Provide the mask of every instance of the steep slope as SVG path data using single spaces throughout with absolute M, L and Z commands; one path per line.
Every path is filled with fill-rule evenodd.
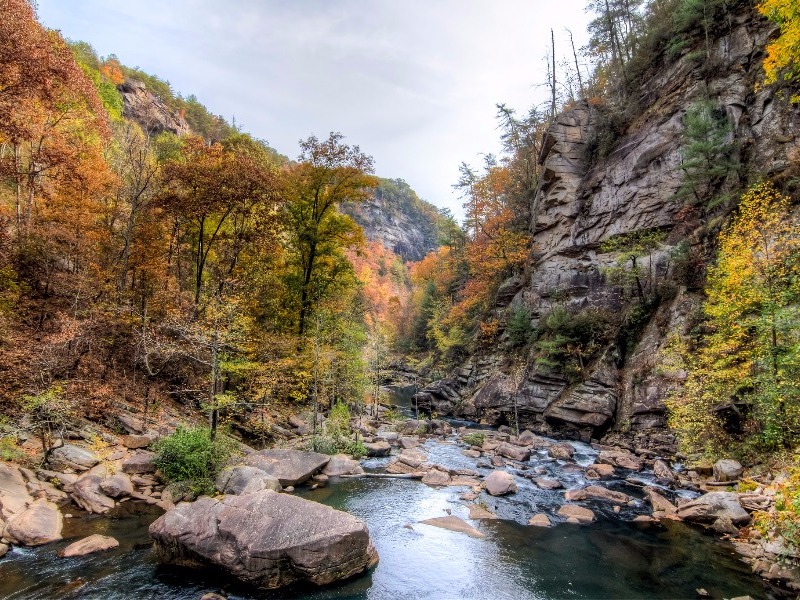
M 788 166 L 787 157 L 796 146 L 800 112 L 768 89 L 754 91 L 771 27 L 753 13 L 740 16 L 705 52 L 686 51 L 682 58 L 644 83 L 638 101 L 643 109 L 605 158 L 592 162 L 591 153 L 604 127 L 598 111 L 588 105 L 578 105 L 559 115 L 548 131 L 540 159 L 544 171 L 532 208 L 534 253 L 527 269 L 527 280 L 510 304 L 529 310 L 534 327 L 556 309 L 611 320 L 630 309 L 631 301 L 608 275 L 625 260 L 623 253 L 608 251 L 608 241 L 658 233 L 663 242 L 639 261 L 648 274 L 651 292 L 634 319 L 621 323 L 620 334 L 599 344 L 577 374 L 544 364 L 531 352 L 519 362 L 502 348 L 484 349 L 461 366 L 449 380 L 434 383 L 417 397 L 421 405 L 442 413 L 464 414 L 495 424 L 511 423 L 517 411 L 521 426 L 547 432 L 561 432 L 589 440 L 611 431 L 662 430 L 666 424 L 664 400 L 670 388 L 681 384 L 685 372 L 663 367 L 673 333 L 685 333 L 702 299 L 694 277 L 708 259 L 710 244 L 725 215 L 717 212 L 709 222 L 675 196 L 685 178 L 681 169 L 684 117 L 692 102 L 707 97 L 726 111 L 745 177 L 746 172 L 779 173 Z
M 401 179 L 382 179 L 372 198 L 366 202 L 358 205 L 352 204 L 343 206 L 343 211 L 353 217 L 363 228 L 366 236 L 369 240 L 378 242 L 407 261 L 418 261 L 438 246 L 437 239 L 437 222 L 439 215 L 436 207 L 420 199 L 411 187 Z

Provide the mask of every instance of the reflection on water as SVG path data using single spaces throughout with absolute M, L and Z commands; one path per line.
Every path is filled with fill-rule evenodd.
M 663 598 L 694 598 L 696 588 L 703 587 L 717 598 L 745 595 L 764 597 L 763 587 L 727 546 L 700 532 L 676 522 L 663 526 L 636 525 L 626 521 L 637 508 L 617 516 L 607 506 L 593 505 L 600 521 L 589 527 L 563 524 L 545 530 L 524 525 L 533 512 L 553 513 L 563 499 L 563 491 L 542 491 L 521 476 L 519 493 L 506 499 L 485 498 L 486 503 L 506 520 L 474 522 L 487 536 L 481 540 L 419 523 L 423 519 L 445 515 L 447 510 L 466 519 L 469 509 L 458 499 L 464 488 L 435 489 L 410 479 L 350 479 L 333 482 L 329 487 L 302 493 L 307 498 L 349 511 L 367 522 L 381 561 L 369 574 L 330 588 L 258 594 L 234 586 L 225 576 L 157 566 L 145 528 L 159 514 L 157 509 L 124 503 L 113 518 L 83 517 L 66 521 L 65 542 L 34 549 L 16 549 L 0 562 L 0 597 L 13 599 L 58 598 L 137 599 L 141 598 L 196 599 L 206 591 L 224 591 L 229 598 L 316 599 L 416 599 Z M 57 551 L 73 540 L 97 531 L 120 539 L 120 549 L 75 559 L 59 559 Z M 476 468 L 476 461 L 463 456 L 455 444 L 428 442 L 431 461 L 454 468 Z M 535 456 L 528 469 L 545 469 L 545 476 L 556 476 L 569 487 L 582 484 L 580 474 L 565 472 L 565 464 Z M 579 446 L 577 450 L 591 460 L 592 448 Z

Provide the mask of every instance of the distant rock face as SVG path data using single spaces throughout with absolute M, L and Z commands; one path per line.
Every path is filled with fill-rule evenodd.
M 271 589 L 302 582 L 324 585 L 359 574 L 378 561 L 377 553 L 371 543 L 366 524 L 350 515 L 321 504 L 289 495 L 267 490 L 240 496 L 224 496 L 219 499 L 204 497 L 192 503 L 182 503 L 159 518 L 149 527 L 159 559 L 167 563 L 200 568 L 211 565 L 224 569 L 238 579 L 262 588 Z
M 400 179 L 391 180 L 382 179 L 372 198 L 360 204 L 344 204 L 342 211 L 351 216 L 363 229 L 367 239 L 379 242 L 406 261 L 419 261 L 438 246 L 436 218 L 438 213 L 435 207 L 420 199 L 407 183 Z
M 521 284 L 508 280 L 516 295 L 503 305 L 525 306 L 534 326 L 557 305 L 575 313 L 591 309 L 614 315 L 627 309 L 620 285 L 609 281 L 604 273 L 616 265 L 621 254 L 603 250 L 603 243 L 617 236 L 656 231 L 665 233 L 664 243 L 642 264 L 663 281 L 674 265 L 672 254 L 682 243 L 702 254 L 706 249 L 695 233 L 700 217 L 686 216 L 687 206 L 675 195 L 684 178 L 681 167 L 685 112 L 693 103 L 707 94 L 727 114 L 744 165 L 761 173 L 780 173 L 788 167 L 788 155 L 800 146 L 800 111 L 765 88 L 755 89 L 771 26 L 750 9 L 734 19 L 725 34 L 711 43 L 708 64 L 715 65 L 712 74 L 688 50 L 680 59 L 662 69 L 642 85 L 638 102 L 642 112 L 616 140 L 608 156 L 592 159 L 592 149 L 602 125 L 598 109 L 580 102 L 557 116 L 547 132 L 539 158 L 542 174 L 531 208 L 532 253 Z M 417 395 L 421 407 L 497 425 L 513 422 L 515 412 L 521 425 L 537 433 L 559 433 L 585 440 L 624 430 L 632 432 L 663 430 L 667 426 L 665 398 L 686 379 L 685 370 L 658 368 L 660 355 L 667 351 L 671 333 L 687 333 L 703 297 L 677 282 L 674 294 L 666 294 L 628 347 L 611 341 L 577 376 L 569 377 L 557 367 L 539 365 L 532 353 L 519 381 L 503 370 L 509 362 L 500 347 L 488 347 L 468 359 L 446 379 L 428 386 Z
M 139 124 L 145 132 L 154 135 L 165 131 L 180 136 L 191 134 L 191 129 L 185 119 L 165 105 L 160 99 L 148 91 L 144 83 L 134 80 L 127 80 L 117 87 L 123 99 L 123 116 Z

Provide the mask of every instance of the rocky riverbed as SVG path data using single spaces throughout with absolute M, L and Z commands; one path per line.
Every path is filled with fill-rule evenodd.
M 242 460 L 247 464 L 224 472 L 217 485 L 232 498 L 283 497 L 296 502 L 314 501 L 349 512 L 364 523 L 382 561 L 364 575 L 326 589 L 290 588 L 288 598 L 356 597 L 491 598 L 693 596 L 702 588 L 714 597 L 767 597 L 792 585 L 788 570 L 773 570 L 767 587 L 718 532 L 733 537 L 752 512 L 770 502 L 768 486 L 742 495 L 712 484 L 731 473 L 706 476 L 631 449 L 552 440 L 526 432 L 515 438 L 509 431 L 456 429 L 446 422 L 416 423 L 412 420 L 368 431 L 368 446 L 374 455 L 358 463 L 343 456 L 328 458 L 292 450 L 252 452 Z M 211 576 L 209 571 L 161 565 L 146 529 L 173 501 L 153 474 L 126 474 L 122 464 L 140 463 L 143 449 L 127 449 L 115 473 L 99 472 L 106 460 L 76 473 L 24 471 L 5 465 L 0 490 L 4 510 L 47 512 L 52 517 L 27 520 L 44 526 L 51 543 L 32 547 L 19 539 L 0 565 L 8 576 L 0 583 L 0 596 L 15 598 L 68 597 L 132 598 L 153 595 L 169 598 L 196 598 L 212 590 L 231 598 L 253 596 L 254 590 L 229 576 Z M 75 476 L 65 485 L 54 485 L 52 473 Z M 72 506 L 85 496 L 84 505 L 102 514 L 88 514 Z M 682 520 L 710 525 L 716 532 L 686 525 Z M 283 486 L 296 487 L 294 497 L 278 492 Z M 69 558 L 77 550 L 97 552 Z M 132 492 L 127 486 L 122 473 L 131 480 Z M 109 493 L 124 490 L 115 500 Z

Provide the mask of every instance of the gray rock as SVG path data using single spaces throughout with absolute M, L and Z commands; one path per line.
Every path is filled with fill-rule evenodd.
M 632 501 L 633 498 L 621 492 L 617 492 L 600 486 L 591 485 L 584 488 L 567 491 L 564 498 L 569 501 L 577 501 L 589 499 L 597 499 L 607 501 L 615 504 L 624 505 Z
M 121 442 L 123 446 L 129 449 L 140 449 L 148 447 L 155 439 L 149 435 L 140 435 L 132 434 L 123 436 L 122 435 Z
M 740 478 L 744 470 L 742 465 L 737 461 L 730 459 L 720 459 L 713 466 L 713 475 L 715 480 L 721 482 L 735 481 Z
M 16 544 L 27 546 L 37 546 L 62 539 L 63 518 L 56 505 L 43 498 L 35 501 L 21 513 L 13 517 L 7 522 L 2 536 Z
M 532 526 L 541 527 L 550 527 L 552 524 L 548 516 L 543 513 L 539 513 L 531 517 L 528 522 L 528 525 Z
M 204 497 L 192 503 L 182 503 L 156 520 L 149 529 L 158 557 L 162 562 L 202 568 L 212 565 L 222 569 L 238 579 L 262 588 L 271 589 L 301 582 L 323 585 L 358 574 L 377 562 L 377 554 L 371 543 L 366 525 L 351 515 L 311 501 L 271 491 L 264 491 L 242 496 L 224 496 L 219 499 Z
M 740 525 L 749 522 L 750 516 L 740 505 L 737 494 L 733 492 L 711 492 L 678 507 L 677 515 L 686 521 L 702 523 L 712 523 L 722 517 L 729 519 L 735 525 Z
M 104 478 L 91 472 L 83 475 L 75 482 L 71 496 L 75 503 L 88 512 L 92 513 L 101 514 L 106 512 L 115 506 L 115 501 L 110 497 L 104 494 L 101 488 Z
M 71 468 L 80 471 L 85 471 L 93 467 L 99 463 L 99 459 L 92 451 L 69 444 L 63 446 L 54 450 L 50 455 L 49 462 L 52 468 L 58 469 Z
M 548 454 L 551 458 L 563 460 L 571 460 L 575 452 L 574 447 L 570 444 L 565 442 L 552 445 L 547 450 Z
M 367 451 L 367 455 L 373 457 L 384 456 L 388 456 L 391 451 L 391 446 L 388 442 L 382 441 L 379 441 L 371 443 L 365 443 L 364 445 Z
M 282 491 L 282 487 L 277 477 L 268 474 L 262 470 L 251 466 L 236 466 L 224 469 L 218 476 L 215 484 L 218 491 L 223 494 L 240 495 L 248 494 L 258 492 L 264 490 L 272 490 L 278 492 Z
M 365 472 L 358 461 L 351 458 L 345 454 L 338 454 L 331 457 L 329 461 L 323 470 L 322 473 L 328 476 L 359 475 Z
M 330 460 L 329 456 L 313 452 L 306 452 L 298 450 L 280 449 L 268 449 L 250 454 L 245 457 L 245 464 L 253 466 L 278 479 L 282 487 L 295 486 L 306 481 L 313 475 L 321 470 Z
M 519 446 L 508 443 L 502 443 L 496 450 L 497 454 L 516 461 L 523 462 L 530 460 L 531 452 L 529 448 Z
M 66 558 L 86 555 L 119 547 L 119 543 L 115 538 L 98 534 L 94 534 L 70 544 L 59 553 L 59 556 Z
M 488 493 L 494 496 L 500 496 L 517 492 L 517 485 L 513 475 L 505 471 L 500 470 L 496 470 L 487 476 L 484 482 L 484 486 Z
M 603 464 L 609 464 L 613 466 L 635 471 L 640 471 L 643 467 L 643 462 L 640 458 L 629 452 L 621 450 L 613 451 L 607 451 L 605 450 L 600 452 L 597 458 L 597 462 Z
M 9 520 L 25 511 L 29 505 L 33 503 L 34 499 L 30 494 L 27 488 L 25 480 L 17 467 L 9 465 L 0 462 L 0 521 L 5 520 Z
M 608 479 L 614 476 L 615 470 L 613 466 L 609 464 L 602 464 L 598 463 L 587 466 L 585 474 L 587 479 L 593 480 Z
M 450 484 L 451 480 L 449 473 L 438 469 L 431 469 L 425 473 L 421 480 L 425 484 L 433 486 L 446 486 Z
M 575 522 L 581 524 L 587 524 L 593 522 L 595 519 L 595 515 L 591 510 L 572 504 L 568 504 L 561 506 L 557 512 L 558 515 L 564 517 L 569 522 Z
M 546 478 L 536 478 L 532 480 L 538 487 L 543 489 L 550 490 L 558 489 L 563 487 L 562 483 L 558 480 Z
M 404 436 L 399 439 L 399 444 L 401 448 L 405 449 L 409 449 L 414 448 L 420 445 L 420 439 L 417 437 Z
M 154 473 L 156 469 L 154 462 L 156 458 L 156 453 L 145 451 L 137 451 L 122 462 L 122 472 L 130 474 L 137 474 Z
M 100 484 L 100 490 L 106 495 L 112 498 L 119 498 L 129 496 L 134 490 L 130 477 L 124 473 L 117 473 L 103 480 Z
M 662 484 L 666 485 L 674 482 L 675 476 L 669 466 L 663 460 L 654 460 L 653 471 L 656 478 Z

